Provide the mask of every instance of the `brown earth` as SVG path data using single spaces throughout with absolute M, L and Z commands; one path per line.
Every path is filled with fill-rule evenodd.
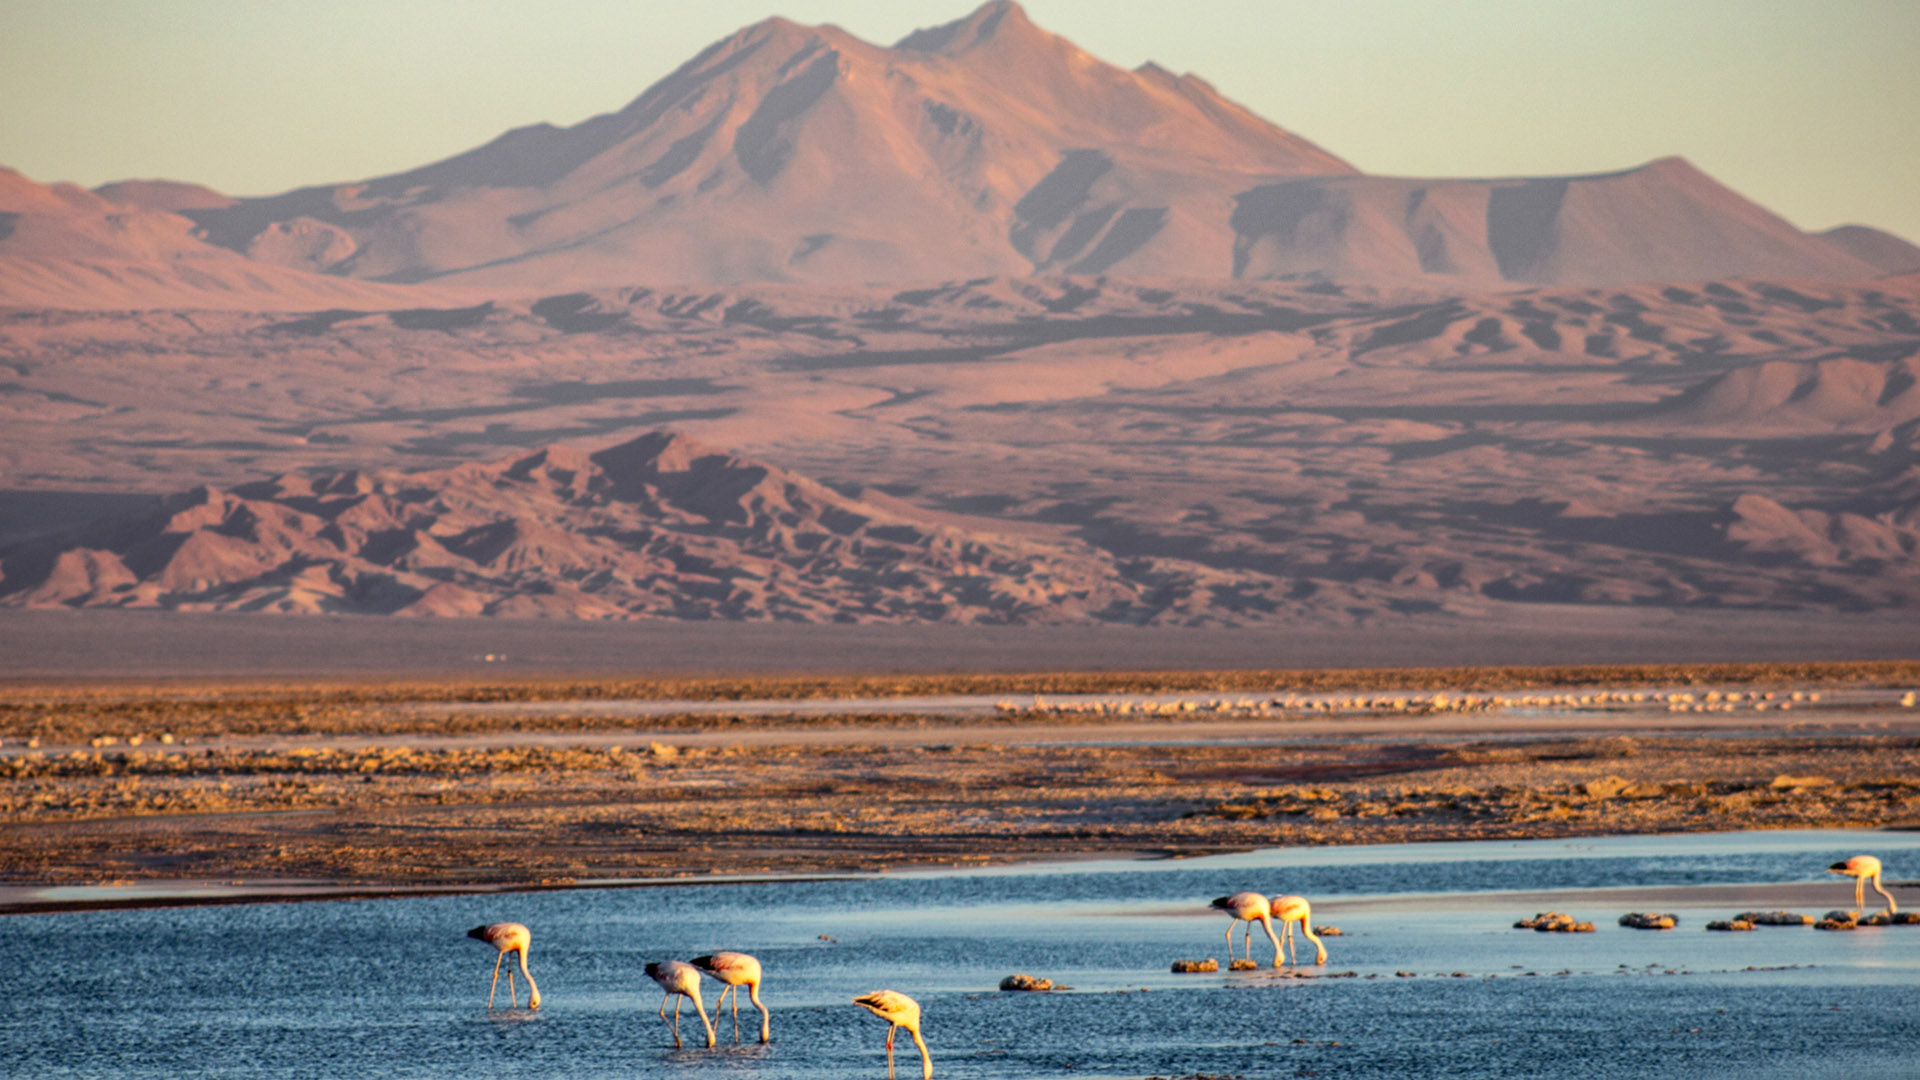
M 1467 694 L 1533 690 L 1576 692 L 1611 689 L 1738 687 L 1782 691 L 1794 688 L 1902 688 L 1920 685 L 1920 661 L 1737 664 L 1733 663 L 1320 670 L 1124 671 L 854 675 L 431 681 L 301 680 L 60 681 L 0 683 L 0 738 L 15 745 L 32 738 L 50 745 L 76 744 L 103 737 L 157 744 L 161 735 L 205 739 L 229 735 L 326 736 L 403 734 L 426 736 L 627 730 L 635 726 L 710 729 L 742 723 L 724 716 L 649 717 L 642 722 L 614 715 L 461 711 L 458 706 L 622 701 L 822 700 L 947 695 L 985 695 L 1014 698 L 1037 695 L 1193 692 L 1311 694 L 1373 690 Z
M 1021 717 L 991 722 L 994 737 L 946 743 L 868 743 L 860 734 L 923 724 L 911 719 L 857 721 L 830 743 L 783 742 L 790 725 L 744 720 L 702 722 L 738 737 L 719 745 L 350 747 L 291 737 L 272 748 L 239 749 L 220 742 L 21 754 L 0 758 L 0 881 L 17 885 L 244 878 L 374 885 L 534 885 L 583 879 L 851 869 L 1090 852 L 1188 853 L 1261 846 L 1763 828 L 1920 826 L 1920 732 L 1823 733 L 1817 709 L 1774 734 L 1704 734 L 1640 729 L 1611 735 L 1427 736 L 1290 739 L 1282 723 L 1259 745 L 1168 745 L 1169 739 L 1117 742 L 1102 730 L 1024 743 Z M 380 730 L 382 710 L 364 700 L 332 717 L 331 729 Z M 136 693 L 111 702 L 76 695 L 69 709 L 100 716 L 143 704 Z M 225 705 L 205 690 L 189 696 L 212 717 Z M 232 702 L 243 717 L 260 702 L 241 693 Z
M 1856 287 L 1735 282 L 1444 298 L 1303 285 L 998 280 L 924 291 L 658 293 L 645 290 L 423 312 L 342 310 L 296 319 L 228 314 L 19 314 L 0 323 L 0 466 L 20 496 L 0 496 L 0 531 L 18 537 L 52 529 L 59 496 L 236 488 L 278 474 L 443 470 L 464 461 L 510 464 L 561 439 L 589 453 L 667 423 L 734 457 L 805 478 L 871 510 L 1054 552 L 1020 573 L 976 578 L 986 592 L 1041 597 L 1058 617 L 1327 626 L 1422 614 L 1470 622 L 1536 603 L 1845 611 L 1912 608 L 1920 590 L 1920 277 Z M 583 523 L 536 508 L 468 501 L 489 528 L 533 535 L 511 589 L 453 597 L 443 608 L 598 615 L 625 607 L 574 599 Z M 701 592 L 673 585 L 646 610 L 784 618 L 739 550 L 720 548 Z M 276 561 L 234 592 L 252 603 L 323 607 L 348 584 L 298 581 Z M 76 550 L 66 575 L 83 587 L 48 602 L 111 603 L 121 586 L 108 559 Z M 801 619 L 861 618 L 865 601 L 838 586 L 784 609 Z M 425 557 L 408 543 L 355 552 L 369 578 L 394 577 Z M 921 617 L 1032 618 L 1011 605 L 936 599 Z M 46 577 L 9 559 L 0 590 L 19 597 Z M 910 587 L 879 598 L 879 608 L 910 613 L 919 601 Z M 405 590 L 365 593 L 376 610 L 408 607 Z
M 224 491 L 204 487 L 169 497 L 145 519 L 111 522 L 0 553 L 0 605 L 437 616 L 736 619 L 859 622 L 1124 622 L 1208 617 L 1207 606 L 1189 601 L 1209 583 L 1191 570 L 1143 559 L 1127 565 L 1081 542 L 1043 543 L 968 529 L 881 496 L 853 499 L 803 477 L 711 450 L 683 436 L 656 433 L 594 454 L 554 446 L 494 463 L 407 474 L 284 475 Z

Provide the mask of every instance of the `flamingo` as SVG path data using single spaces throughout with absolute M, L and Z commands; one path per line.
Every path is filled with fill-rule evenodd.
M 715 1032 L 704 1011 L 700 990 L 700 970 L 690 964 L 672 960 L 647 964 L 644 972 L 666 992 L 659 1013 L 664 1022 L 668 1019 L 665 1010 L 666 1000 L 675 1000 L 675 1010 L 671 1021 L 676 1049 L 682 1045 L 678 1030 L 678 1021 L 682 1003 L 678 999 L 683 997 L 692 1001 L 706 1031 L 706 1046 L 710 1048 L 717 1044 Z
M 730 992 L 733 996 L 734 1033 L 736 1044 L 739 1040 L 737 991 L 742 984 L 748 988 L 751 1002 L 762 1013 L 761 1043 L 770 1042 L 770 1014 L 758 995 L 762 977 L 762 967 L 755 957 L 737 952 L 720 952 L 715 954 L 693 958 L 689 963 L 727 986 L 716 1003 L 715 1020 L 719 1018 L 719 1010 Z
M 887 1038 L 888 1080 L 894 1079 L 894 1066 L 893 1049 L 895 1033 L 900 1027 L 907 1030 L 918 1048 L 923 1060 L 923 1080 L 930 1080 L 932 1073 L 930 1054 L 920 1032 L 921 1008 L 914 999 L 893 990 L 879 990 L 853 999 L 853 1003 L 863 1007 L 890 1024 Z
M 1214 899 L 1209 906 L 1230 914 L 1233 918 L 1226 933 L 1228 957 L 1232 957 L 1231 935 L 1238 924 L 1243 921 L 1247 923 L 1245 941 L 1247 958 L 1251 960 L 1251 928 L 1254 922 L 1261 923 L 1276 949 L 1273 967 L 1281 967 L 1280 952 L 1281 944 L 1273 929 L 1272 920 L 1273 913 L 1267 897 L 1255 892 L 1240 892 L 1227 896 Z
M 1297 965 L 1297 948 L 1294 937 L 1294 927 L 1297 922 L 1300 931 L 1315 944 L 1317 952 L 1315 964 L 1325 964 L 1329 957 L 1322 941 L 1311 929 L 1311 910 L 1309 902 L 1304 897 L 1289 895 L 1274 897 L 1271 904 L 1274 916 L 1281 922 L 1284 939 L 1292 948 L 1292 962 Z M 1280 965 L 1276 954 L 1276 966 Z
M 1887 900 L 1887 914 L 1892 915 L 1898 911 L 1893 897 L 1881 885 L 1882 864 L 1878 858 L 1866 855 L 1858 855 L 1841 862 L 1835 863 L 1828 868 L 1828 872 L 1854 877 L 1856 884 L 1856 912 L 1864 907 L 1864 893 L 1867 882 L 1871 879 L 1873 889 Z
M 526 977 L 530 987 L 529 1009 L 539 1009 L 542 998 L 527 966 L 527 955 L 530 942 L 530 932 L 526 926 L 516 923 L 504 922 L 477 927 L 468 932 L 468 936 L 494 946 L 498 951 L 489 995 L 488 1008 L 492 1010 L 501 963 L 509 952 L 517 953 L 519 972 Z M 510 988 L 510 1002 L 517 1007 L 517 992 L 515 988 L 512 969 L 508 969 Z

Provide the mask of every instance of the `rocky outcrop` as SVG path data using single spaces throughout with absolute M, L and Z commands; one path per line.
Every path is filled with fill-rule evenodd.
M 1164 582 L 1077 542 L 1045 543 L 975 532 L 848 497 L 804 477 L 702 446 L 683 436 L 656 432 L 594 453 L 557 445 L 488 463 L 417 473 L 344 472 L 310 477 L 289 474 L 224 490 L 205 486 L 173 496 L 154 514 L 12 549 L 0 556 L 0 604 L 30 607 L 64 606 L 451 616 L 986 622 L 1144 621 L 1163 607 Z

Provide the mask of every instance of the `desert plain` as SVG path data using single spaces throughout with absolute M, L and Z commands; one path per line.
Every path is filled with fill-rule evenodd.
M 1593 136 L 1564 175 L 1385 175 L 1252 111 L 1199 73 L 1113 65 L 999 0 L 886 44 L 772 15 L 634 82 L 637 98 L 570 124 L 530 123 L 438 160 L 254 195 L 152 176 L 84 186 L 0 167 L 0 913 L 8 930 L 0 1057 L 45 1076 L 874 1076 L 896 1040 L 849 1002 L 885 984 L 919 1000 L 942 1076 L 1268 1077 L 1908 1076 L 1919 1035 L 1911 1001 L 1920 840 L 1920 245 L 1864 222 L 1806 229 L 1736 190 L 1725 142 L 1658 146 L 1648 111 L 1628 145 Z M 1591 42 L 1686 55 L 1691 132 L 1763 136 L 1776 174 L 1814 161 L 1782 98 L 1861 30 L 1828 10 L 1784 4 L 1778 25 L 1820 26 L 1757 92 L 1679 44 L 1688 14 L 1528 11 L 1593 24 L 1536 50 L 1576 73 Z M 740 950 L 764 964 L 772 1036 L 683 1038 L 650 977 L 663 959 Z M 1148 4 L 1101 10 L 1105 30 L 1181 17 L 1288 76 L 1287 50 L 1333 48 L 1271 4 L 1234 26 Z M 1253 961 L 1203 962 L 1266 896 L 1326 952 Z M 531 48 L 545 29 L 712 18 L 707 9 L 555 4 L 517 14 Z M 1461 5 L 1429 45 L 1468 48 L 1473 76 L 1508 78 L 1507 31 Z M 231 20 L 182 7 L 148 32 L 194 27 L 193 55 L 294 12 L 265 6 Z M 246 70 L 333 54 L 310 32 L 248 50 Z M 380 21 L 432 8 L 437 55 L 486 15 L 401 3 Z M 20 33 L 73 41 L 83 5 L 40 5 Z M 1895 110 L 1834 91 L 1820 136 Z M 1407 80 L 1378 79 L 1368 111 L 1405 118 Z M 1862 57 L 1914 21 L 1888 8 Z M 1847 85 L 1885 78 L 1847 53 Z M 1382 46 L 1420 22 L 1403 4 Z M 379 31 L 356 12 L 353 55 Z
M 1174 857 L 1265 847 L 1810 827 L 1911 827 L 1920 823 L 1920 671 L 1910 661 L 1844 664 L 1131 673 L 413 683 L 367 681 L 14 686 L 0 704 L 0 881 L 7 911 L 220 900 L 632 884 L 651 880 L 854 872 L 1106 853 Z
M 1865 225 L 1806 232 L 1676 156 L 1575 177 L 1379 177 L 1233 103 L 1198 75 L 1109 66 L 1000 1 L 887 46 L 773 17 L 716 42 L 619 109 L 565 128 L 539 124 L 404 173 L 250 197 L 159 179 L 80 187 L 0 172 L 0 876 L 14 888 L 198 879 L 355 889 L 504 887 L 714 873 L 810 872 L 1069 853 L 1913 822 L 1920 560 L 1920 247 Z M 1163 715 L 1062 712 L 1032 698 L 1063 692 L 1220 694 L 1225 705 Z M 724 711 L 716 699 L 847 703 L 844 709 Z M 1560 695 L 1455 708 L 1432 694 Z M 622 716 L 610 700 L 701 703 Z M 1301 693 L 1362 700 L 1326 714 Z M 960 695 L 956 715 L 904 700 Z

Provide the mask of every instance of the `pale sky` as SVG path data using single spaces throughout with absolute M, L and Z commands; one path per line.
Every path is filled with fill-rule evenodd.
M 1206 78 L 1232 99 L 1375 174 L 1430 176 L 1539 175 L 1609 171 L 1675 153 L 1806 229 L 1857 221 L 1920 239 L 1920 0 L 1024 0 L 1032 20 L 1108 61 L 1131 68 L 1147 60 Z M 710 42 L 769 15 L 838 26 L 877 44 L 962 16 L 975 5 L 886 0 L 331 0 L 307 5 L 256 0 L 6 0 L 0 38 L 0 163 L 44 182 L 159 177 L 199 182 L 231 194 L 267 194 L 306 184 L 351 181 L 413 167 L 477 146 L 508 128 L 543 121 L 564 125 L 619 108 Z

